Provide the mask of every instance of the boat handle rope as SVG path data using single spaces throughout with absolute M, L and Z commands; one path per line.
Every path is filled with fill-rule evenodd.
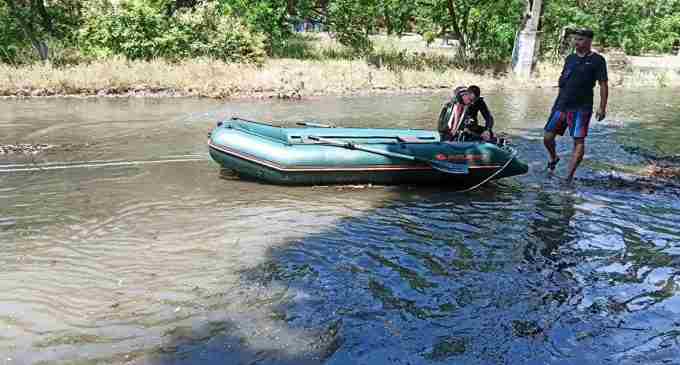
M 462 193 L 471 191 L 476 189 L 480 187 L 504 171 L 509 165 L 517 156 L 517 151 L 512 147 L 505 145 L 501 149 L 510 151 L 510 158 L 506 162 L 502 168 L 498 170 L 487 178 L 481 182 L 467 189 L 455 191 L 458 193 Z

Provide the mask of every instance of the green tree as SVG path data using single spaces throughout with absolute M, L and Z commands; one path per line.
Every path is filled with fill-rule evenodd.
M 122 2 L 118 5 L 101 2 L 87 9 L 84 24 L 80 32 L 80 43 L 85 53 L 97 57 L 106 57 L 112 55 L 122 55 L 130 59 L 145 59 L 162 58 L 176 60 L 194 57 L 208 57 L 229 62 L 249 62 L 262 63 L 264 56 L 263 38 L 258 34 L 253 32 L 237 18 L 219 7 L 216 2 L 204 2 L 192 8 L 177 9 L 168 17 L 153 3 L 139 0 Z
M 422 27 L 439 29 L 443 33 L 452 33 L 454 38 L 459 42 L 459 55 L 463 60 L 475 63 L 495 62 L 507 60 L 512 52 L 513 40 L 521 21 L 521 16 L 524 9 L 524 2 L 520 0 L 420 0 L 418 4 L 418 21 Z
M 623 48 L 627 54 L 636 55 L 646 51 L 669 52 L 674 42 L 680 38 L 680 0 L 592 0 L 587 2 L 580 0 L 562 0 L 558 1 L 547 1 L 543 21 L 543 44 L 548 52 L 554 51 L 558 46 L 560 35 L 563 29 L 569 27 L 590 27 L 596 32 L 596 42 L 598 46 Z
M 242 17 L 258 31 L 266 35 L 269 53 L 275 48 L 281 46 L 292 34 L 292 26 L 293 22 L 305 19 L 313 20 L 323 24 L 341 43 L 363 53 L 370 51 L 372 47 L 369 35 L 374 32 L 381 26 L 390 34 L 400 34 L 409 29 L 411 20 L 417 7 L 415 3 L 396 0 L 221 0 L 222 4 L 234 10 L 235 14 Z
M 415 19 L 418 6 L 416 2 L 396 0 L 380 0 L 378 5 L 379 9 L 378 13 L 384 25 L 387 34 L 395 34 L 400 35 L 405 31 L 410 30 Z
M 271 54 L 273 49 L 281 46 L 283 42 L 292 35 L 291 25 L 289 21 L 291 15 L 288 0 L 220 0 L 221 4 L 232 11 L 235 15 L 242 18 L 257 32 L 264 34 L 267 53 Z
M 46 60 L 49 56 L 47 44 L 49 40 L 62 40 L 69 39 L 73 34 L 73 30 L 80 24 L 81 6 L 78 0 L 57 0 L 46 3 L 42 0 L 0 0 L 0 15 L 3 21 L 3 28 L 0 32 L 7 43 L 3 43 L 7 49 L 18 47 L 26 44 L 30 44 L 42 60 Z

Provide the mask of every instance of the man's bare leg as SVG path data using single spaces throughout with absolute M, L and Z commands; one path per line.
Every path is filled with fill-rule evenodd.
M 544 132 L 544 145 L 549 154 L 549 161 L 551 164 L 549 165 L 550 171 L 554 171 L 555 163 L 558 159 L 556 152 L 556 145 L 555 140 L 556 136 L 555 133 L 549 132 Z
M 574 138 L 574 146 L 573 151 L 572 158 L 569 165 L 569 172 L 566 181 L 567 183 L 571 183 L 573 179 L 576 170 L 583 159 L 585 148 L 585 138 Z

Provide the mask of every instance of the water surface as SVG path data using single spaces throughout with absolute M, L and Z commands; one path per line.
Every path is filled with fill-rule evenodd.
M 448 188 L 386 187 L 282 187 L 242 181 L 210 162 L 205 144 L 207 134 L 217 120 L 233 116 L 290 123 L 311 119 L 344 126 L 433 128 L 443 95 L 414 95 L 359 98 L 318 98 L 301 102 L 255 101 L 224 102 L 194 99 L 54 99 L 4 100 L 0 106 L 0 143 L 47 143 L 61 146 L 37 156 L 2 156 L 0 166 L 0 364 L 441 364 L 592 364 L 678 364 L 680 327 L 680 206 L 676 189 L 645 189 L 632 183 L 612 183 L 611 170 L 631 168 L 646 163 L 641 150 L 660 155 L 680 154 L 679 91 L 625 92 L 613 90 L 608 121 L 592 125 L 584 166 L 573 189 L 546 175 L 541 130 L 554 94 L 551 89 L 532 92 L 499 92 L 486 97 L 497 118 L 497 130 L 509 133 L 532 170 L 527 175 L 490 184 L 475 192 L 459 194 Z M 568 157 L 570 145 L 567 138 L 560 140 L 559 152 Z M 557 171 L 564 177 L 567 157 Z

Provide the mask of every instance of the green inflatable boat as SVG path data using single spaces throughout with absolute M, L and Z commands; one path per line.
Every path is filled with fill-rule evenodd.
M 527 164 L 521 162 L 509 147 L 488 143 L 461 143 L 441 142 L 437 131 L 398 129 L 339 128 L 310 123 L 301 123 L 302 127 L 286 128 L 237 118 L 233 118 L 219 123 L 209 135 L 209 151 L 212 158 L 223 167 L 234 171 L 241 177 L 275 184 L 294 185 L 361 184 L 444 184 L 457 188 L 467 188 L 490 180 L 524 174 L 529 170 Z

